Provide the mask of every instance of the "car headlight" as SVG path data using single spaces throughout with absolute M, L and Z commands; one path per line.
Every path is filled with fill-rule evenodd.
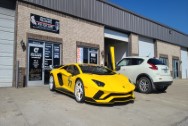
M 96 86 L 103 87 L 106 85 L 104 83 L 97 80 L 92 79 L 92 81 L 93 81 L 98 85 Z

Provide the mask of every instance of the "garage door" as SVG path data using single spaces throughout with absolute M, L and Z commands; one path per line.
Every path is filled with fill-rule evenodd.
M 147 38 L 143 37 L 139 37 L 139 56 L 145 56 L 143 57 L 147 56 L 150 57 L 154 57 L 154 43 L 152 39 Z
M 13 70 L 13 51 L 14 33 L 14 19 L 15 11 L 3 8 L 0 7 L 0 87 L 8 87 L 12 86 Z
M 181 51 L 181 58 L 182 64 L 181 62 L 182 70 L 182 79 L 188 78 L 188 52 L 186 48 L 182 48 Z
M 106 38 L 110 38 L 116 40 L 125 41 L 123 42 L 128 42 L 128 34 L 123 33 L 115 31 L 109 29 L 105 29 L 104 32 L 105 39 Z

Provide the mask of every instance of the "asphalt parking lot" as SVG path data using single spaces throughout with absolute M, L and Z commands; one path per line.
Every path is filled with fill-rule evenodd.
M 16 89 L 17 88 L 0 88 L 0 126 L 139 126 L 188 126 L 188 80 L 175 80 L 172 86 L 170 86 L 166 93 L 155 93 L 146 95 L 135 92 L 136 98 L 135 103 L 123 104 L 119 104 L 112 106 L 103 106 L 93 105 L 85 103 L 81 104 L 77 103 L 74 99 L 67 96 L 63 94 L 55 92 L 51 92 L 48 90 L 48 86 L 32 87 Z

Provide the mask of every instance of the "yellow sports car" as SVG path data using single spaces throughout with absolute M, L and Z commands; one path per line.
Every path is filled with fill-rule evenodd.
M 67 94 L 73 96 L 76 100 L 78 102 L 83 102 L 85 101 L 94 103 L 107 104 L 112 104 L 117 102 L 121 102 L 134 101 L 135 97 L 133 91 L 134 93 L 135 86 L 130 82 L 128 78 L 123 75 L 117 73 L 103 66 L 87 64 L 69 64 L 71 65 L 67 65 L 54 69 L 50 72 L 49 85 L 50 90 L 52 91 L 56 90 Z

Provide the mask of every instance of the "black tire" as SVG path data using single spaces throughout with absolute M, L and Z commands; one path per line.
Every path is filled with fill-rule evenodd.
M 49 82 L 49 87 L 50 91 L 55 91 L 55 85 L 54 82 L 55 84 L 54 79 L 53 75 L 50 75 Z
M 144 76 L 142 77 L 140 77 L 137 82 L 137 87 L 139 92 L 147 94 L 152 92 L 152 85 L 151 81 L 148 77 Z
M 75 100 L 79 103 L 83 103 L 85 100 L 85 94 L 83 82 L 79 79 L 78 79 L 75 84 L 74 92 Z
M 164 87 L 156 87 L 157 91 L 161 92 L 165 92 L 167 90 L 168 86 Z

